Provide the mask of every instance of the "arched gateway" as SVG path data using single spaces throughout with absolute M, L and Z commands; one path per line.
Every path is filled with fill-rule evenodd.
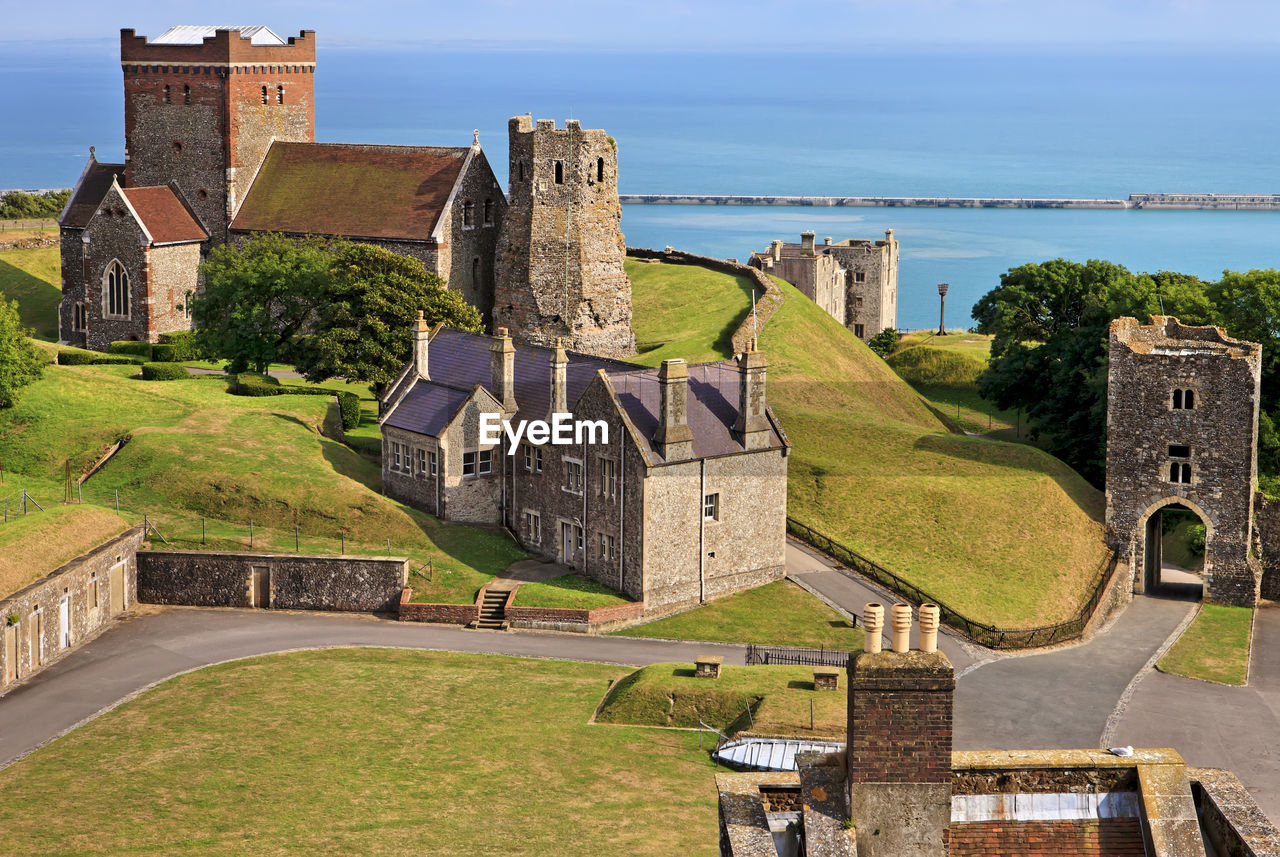
M 1229 338 L 1219 327 L 1182 325 L 1175 317 L 1153 316 L 1151 325 L 1141 325 L 1133 318 L 1116 319 L 1110 328 L 1107 415 L 1106 522 L 1113 548 L 1129 563 L 1136 593 L 1159 584 L 1161 510 L 1176 503 L 1196 513 L 1205 524 L 1204 598 L 1212 602 L 1252 606 L 1258 599 L 1261 566 L 1250 549 L 1252 543 L 1261 358 L 1261 345 Z

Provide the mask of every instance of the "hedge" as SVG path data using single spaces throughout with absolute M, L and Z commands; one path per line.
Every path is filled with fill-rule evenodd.
M 356 394 L 346 391 L 338 393 L 338 400 L 342 422 L 344 430 L 350 430 L 358 427 L 361 420 L 361 411 L 359 398 Z
M 164 353 L 173 355 L 170 359 L 174 361 L 184 361 L 201 359 L 203 355 L 197 343 L 195 332 L 187 330 L 160 334 L 160 345 L 155 346 L 156 357 L 153 359 L 160 360 L 160 349 L 164 347 Z
M 77 349 L 58 351 L 56 362 L 60 365 L 118 365 L 137 364 L 137 359 L 131 356 L 121 354 L 115 355 Z
M 149 361 L 152 359 L 152 343 L 141 341 L 115 341 L 110 343 L 107 353 L 116 354 L 128 354 L 144 358 Z
M 142 365 L 142 376 L 143 380 L 166 381 L 184 379 L 190 377 L 185 367 L 178 364 L 149 362 Z
M 233 376 L 229 392 L 234 395 L 255 397 L 272 396 L 286 394 L 288 390 L 280 386 L 277 379 L 247 373 Z

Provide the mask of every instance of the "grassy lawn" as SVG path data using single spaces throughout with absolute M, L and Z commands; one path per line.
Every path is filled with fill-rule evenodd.
M 644 363 L 657 366 L 664 359 L 680 357 L 692 363 L 720 360 L 732 356 L 731 336 L 751 308 L 752 282 L 745 277 L 738 277 L 698 267 L 653 263 L 628 259 L 625 266 L 633 287 L 636 308 L 640 308 L 639 294 L 644 294 L 644 326 L 636 324 L 637 349 Z
M 0 251 L 0 292 L 7 301 L 17 300 L 23 325 L 34 328 L 37 338 L 55 342 L 58 333 L 57 309 L 61 296 L 60 285 L 61 281 L 59 247 L 40 248 L 42 249 Z
M 525 554 L 501 533 L 445 523 L 381 496 L 379 467 L 330 437 L 337 405 L 321 397 L 287 396 L 261 398 L 227 395 L 225 378 L 201 377 L 169 382 L 141 382 L 131 366 L 50 366 L 13 409 L 0 413 L 0 443 L 10 494 L 25 486 L 46 508 L 62 497 L 62 476 L 68 459 L 74 475 L 85 471 L 106 447 L 125 435 L 130 440 L 110 462 L 84 484 L 84 502 L 112 508 L 117 491 L 125 517 L 137 523 L 145 512 L 174 548 L 198 548 L 203 543 L 213 549 L 293 551 L 296 547 L 305 552 L 409 555 L 415 569 L 430 562 L 435 570 L 431 583 L 415 577 L 414 589 L 432 589 L 432 600 L 470 602 L 479 586 Z
M 523 584 L 517 591 L 513 606 L 527 606 L 584 609 L 613 606 L 632 602 L 597 582 L 574 574 L 567 574 L 543 582 Z
M 1065 464 L 1033 447 L 950 433 L 913 390 L 853 335 L 792 287 L 781 284 L 787 301 L 761 333 L 760 346 L 769 361 L 769 400 L 792 441 L 788 483 L 789 514 L 842 542 L 921 586 L 974 619 L 1015 627 L 1034 626 L 1069 618 L 1083 600 L 1105 552 L 1102 536 L 1103 497 Z M 675 285 L 633 279 L 636 339 L 647 342 L 661 338 L 661 319 L 651 318 L 648 309 L 660 286 L 674 290 Z M 980 353 L 987 346 L 974 335 L 955 336 L 953 350 Z M 710 311 L 713 297 L 703 297 L 694 319 Z M 715 342 L 720 328 L 704 327 L 703 343 Z M 725 305 L 738 306 L 738 292 L 726 290 Z M 1047 534 L 1052 534 L 1053 551 L 1044 550 Z
M 1243 685 L 1247 678 L 1253 612 L 1250 608 L 1203 604 L 1197 617 L 1158 664 L 1158 668 L 1164 672 L 1231 685 Z
M 657 621 L 615 632 L 620 635 L 820 648 L 852 649 L 861 647 L 862 636 L 847 619 L 807 592 L 786 581 L 781 581 L 716 600 L 698 608 Z
M 829 737 L 844 740 L 847 729 L 845 675 L 842 671 L 838 691 L 814 691 L 812 666 L 722 666 L 720 679 L 695 678 L 693 664 L 662 663 L 640 669 L 618 682 L 610 691 L 597 716 L 597 722 L 658 726 L 698 728 L 700 720 L 725 733 L 744 731 L 786 736 Z
M 41 512 L 29 505 L 30 513 L 22 516 L 17 513 L 17 497 L 10 497 L 9 485 L 3 485 L 0 490 L 9 501 L 9 519 L 0 525 L 0 599 L 28 585 L 67 562 L 125 531 L 131 524 L 107 509 L 87 505 L 61 505 L 45 504 L 47 511 Z
M 151 855 L 335 854 L 690 855 L 713 857 L 718 849 L 714 768 L 694 733 L 587 724 L 606 684 L 627 672 L 612 666 L 456 654 L 364 649 L 283 654 L 216 666 L 173 679 L 0 772 L 2 854 Z
M 964 431 L 983 434 L 1004 440 L 1023 440 L 1025 436 L 1017 411 L 1002 411 L 978 395 L 977 377 L 988 365 L 990 338 L 974 334 L 927 338 L 918 333 L 904 337 L 897 350 L 887 358 L 888 365 L 946 418 Z M 916 344 L 925 339 L 928 344 Z

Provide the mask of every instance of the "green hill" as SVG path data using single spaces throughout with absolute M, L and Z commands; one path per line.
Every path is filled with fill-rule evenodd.
M 1103 496 L 1062 462 L 1032 447 L 951 433 L 905 382 L 853 335 L 789 285 L 779 283 L 788 299 L 761 333 L 759 344 L 769 361 L 768 398 L 794 446 L 789 463 L 789 514 L 842 542 L 923 587 L 975 619 L 1011 626 L 1031 626 L 1069 618 L 1083 601 L 1105 551 L 1102 541 Z M 664 323 L 648 312 L 650 304 L 667 305 L 681 288 L 682 271 L 702 280 L 707 272 L 694 268 L 629 262 L 637 341 L 660 341 Z M 691 322 L 741 305 L 742 293 L 728 276 L 720 296 L 702 293 L 687 314 Z M 682 335 L 695 359 L 706 352 L 720 338 L 720 327 L 708 323 L 700 341 L 688 330 Z M 660 361 L 652 351 L 639 359 L 652 364 Z

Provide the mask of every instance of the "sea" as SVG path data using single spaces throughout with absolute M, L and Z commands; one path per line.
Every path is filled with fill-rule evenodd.
M 621 193 L 641 194 L 1123 197 L 1133 192 L 1280 193 L 1280 57 L 1273 53 L 1175 50 L 860 49 L 837 53 L 793 51 L 624 52 L 552 48 L 537 50 L 473 44 L 327 44 L 321 38 L 316 79 L 317 140 L 326 141 L 468 146 L 476 129 L 501 183 L 506 184 L 506 121 L 522 113 L 603 128 L 618 141 Z M 804 229 L 832 239 L 881 237 L 891 227 L 901 243 L 899 326 L 904 329 L 938 326 L 938 283 L 947 282 L 947 327 L 968 327 L 971 307 L 1011 266 L 1058 257 L 1107 259 L 1140 271 L 1175 270 L 1214 279 L 1225 269 L 1280 267 L 1280 212 L 656 206 L 627 205 L 621 223 L 630 246 L 676 248 L 740 260 L 779 237 L 795 241 Z M 0 188 L 66 187 L 74 184 L 92 144 L 103 161 L 123 157 L 122 92 L 117 40 L 0 43 Z

